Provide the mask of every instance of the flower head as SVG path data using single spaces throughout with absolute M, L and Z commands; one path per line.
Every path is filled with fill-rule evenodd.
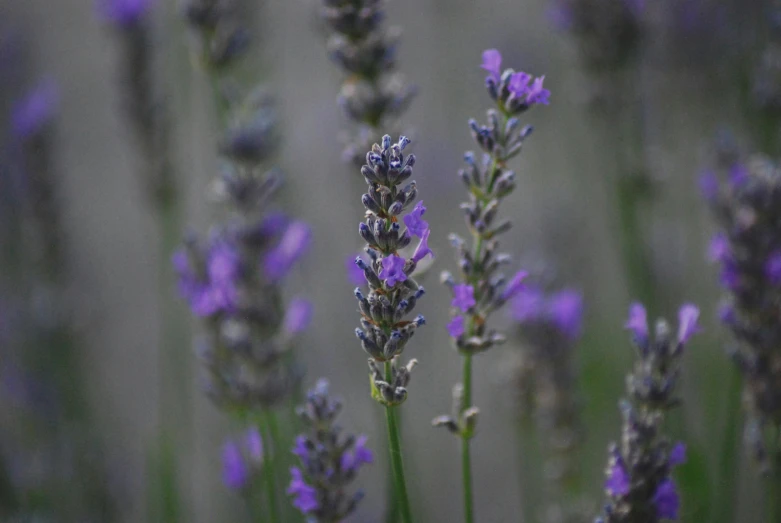
M 291 301 L 286 312 L 283 324 L 286 332 L 290 334 L 298 334 L 304 331 L 308 327 L 311 322 L 313 314 L 313 305 L 309 300 L 301 298 L 296 298 Z
M 403 220 L 412 235 L 422 237 L 429 228 L 429 223 L 422 219 L 423 214 L 427 211 L 423 205 L 423 201 L 419 201 L 410 213 L 404 216 Z
M 450 336 L 454 338 L 457 338 L 464 334 L 465 330 L 465 318 L 462 316 L 454 316 L 451 320 L 447 325 L 447 329 Z
M 320 507 L 317 498 L 317 490 L 306 482 L 303 477 L 302 471 L 297 467 L 291 467 L 291 481 L 287 490 L 288 494 L 294 496 L 293 505 L 300 511 L 305 514 L 316 510 Z
M 548 313 L 554 325 L 566 336 L 573 341 L 580 335 L 583 317 L 583 298 L 581 293 L 571 290 L 563 290 L 551 296 L 548 305 Z
M 670 479 L 665 479 L 657 488 L 653 497 L 653 502 L 657 509 L 657 516 L 661 519 L 677 520 L 678 516 L 680 501 L 674 482 Z
M 485 70 L 489 73 L 489 78 L 493 78 L 498 83 L 501 72 L 502 55 L 497 49 L 488 49 L 482 53 L 482 61 L 481 68 Z
M 533 321 L 541 317 L 545 313 L 546 297 L 542 289 L 535 286 L 527 286 L 515 295 L 510 306 L 510 314 L 513 319 L 521 323 Z
M 382 261 L 382 267 L 378 275 L 380 279 L 384 280 L 388 287 L 394 287 L 397 283 L 406 281 L 407 277 L 403 270 L 405 265 L 405 260 L 399 256 L 395 255 L 386 256 Z
M 646 340 L 649 335 L 646 310 L 642 304 L 638 303 L 630 304 L 629 315 L 625 328 L 631 331 L 636 340 Z
M 700 313 L 698 308 L 691 304 L 685 304 L 680 308 L 679 315 L 679 327 L 677 339 L 679 344 L 683 344 L 687 343 L 691 336 L 701 330 L 697 322 Z
M 458 284 L 453 287 L 454 298 L 451 303 L 451 306 L 458 308 L 463 312 L 466 312 L 477 304 L 474 297 L 474 287 L 467 284 Z

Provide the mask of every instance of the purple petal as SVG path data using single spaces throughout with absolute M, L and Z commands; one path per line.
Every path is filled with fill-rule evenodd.
M 691 304 L 684 304 L 679 311 L 679 319 L 678 342 L 679 344 L 683 344 L 687 343 L 691 336 L 701 330 L 697 323 L 700 312 L 698 308 Z
M 312 320 L 314 308 L 312 303 L 309 300 L 301 298 L 295 298 L 290 303 L 286 312 L 284 320 L 284 330 L 289 334 L 298 334 L 304 331 L 308 327 Z
M 649 334 L 648 329 L 646 310 L 642 304 L 636 302 L 630 305 L 629 313 L 629 317 L 625 326 L 625 328 L 633 332 L 634 337 L 638 340 L 643 340 L 647 339 Z

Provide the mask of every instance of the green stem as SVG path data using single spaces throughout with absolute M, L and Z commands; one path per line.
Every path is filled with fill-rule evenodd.
M 716 523 L 730 523 L 734 521 L 736 494 L 736 486 L 737 468 L 739 453 L 739 436 L 742 424 L 740 415 L 742 382 L 739 370 L 733 367 L 729 371 L 730 375 L 727 393 L 727 410 L 719 466 L 720 477 L 717 483 L 720 487 L 716 500 L 715 515 L 717 519 Z
M 396 489 L 397 502 L 401 515 L 402 523 L 412 523 L 412 518 L 405 480 L 403 462 L 400 439 L 395 411 L 395 407 L 386 405 L 385 407 L 391 464 L 393 472 Z M 385 373 L 387 382 L 392 384 L 392 363 L 389 361 L 385 361 Z
M 264 484 L 266 491 L 269 521 L 275 523 L 280 521 L 277 503 L 276 474 L 278 446 L 279 443 L 275 437 L 277 430 L 273 412 L 268 411 L 264 417 L 264 423 L 261 424 L 261 432 L 266 443 L 265 448 L 265 462 L 263 466 Z
M 473 498 L 473 489 L 471 459 L 470 446 L 471 439 L 471 435 L 462 435 L 461 440 L 462 445 L 461 452 L 464 511 L 464 522 L 471 523 L 474 521 Z M 463 402 L 462 404 L 465 410 L 471 406 L 472 372 L 472 355 L 467 353 L 464 357 L 463 372 Z
M 769 518 L 767 519 L 768 523 L 781 523 L 781 473 L 777 470 L 771 471 L 772 477 L 767 478 L 767 487 L 766 491 L 767 497 Z

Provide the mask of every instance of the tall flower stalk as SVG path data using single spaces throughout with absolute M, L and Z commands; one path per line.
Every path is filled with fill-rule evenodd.
M 655 523 L 665 520 L 678 520 L 680 508 L 680 500 L 675 483 L 671 476 L 673 468 L 686 461 L 686 451 L 683 443 L 672 444 L 663 433 L 665 414 L 681 402 L 675 393 L 680 371 L 680 361 L 686 344 L 699 329 L 697 322 L 700 310 L 689 304 L 680 307 L 677 337 L 673 338 L 668 324 L 663 320 L 658 321 L 655 328 L 655 340 L 650 338 L 645 307 L 635 302 L 631 307 L 626 327 L 632 333 L 633 341 L 638 350 L 638 357 L 633 370 L 627 377 L 627 398 L 620 403 L 623 420 L 620 444 L 612 443 L 609 448 L 609 457 L 606 473 L 605 490 L 607 497 L 603 515 L 596 519 L 596 523 Z
M 342 158 L 358 167 L 363 165 L 363 153 L 378 141 L 383 130 L 394 128 L 400 115 L 406 110 L 416 93 L 415 89 L 407 85 L 402 75 L 396 72 L 396 51 L 401 35 L 399 27 L 385 28 L 386 0 L 322 0 L 321 16 L 330 30 L 327 46 L 330 57 L 346 74 L 337 100 L 347 116 L 355 125 L 350 131 Z
M 269 521 L 282 521 L 288 518 L 285 507 L 280 507 L 282 464 L 287 448 L 279 433 L 276 407 L 290 400 L 302 377 L 302 371 L 292 355 L 296 337 L 311 320 L 311 306 L 306 300 L 295 299 L 286 304 L 282 283 L 310 246 L 312 233 L 308 225 L 273 209 L 273 199 L 282 181 L 280 170 L 267 167 L 276 149 L 276 117 L 273 105 L 262 89 L 256 88 L 243 96 L 235 85 L 230 85 L 225 74 L 247 50 L 248 33 L 242 22 L 241 3 L 237 1 L 192 0 L 185 5 L 185 14 L 197 38 L 200 62 L 214 87 L 216 110 L 224 127 L 219 143 L 220 168 L 212 187 L 215 198 L 223 204 L 225 219 L 214 225 L 205 239 L 190 238 L 185 248 L 175 255 L 174 264 L 180 278 L 180 292 L 189 303 L 194 315 L 200 318 L 204 335 L 197 348 L 206 373 L 206 392 L 217 405 L 241 423 L 257 427 L 264 440 L 264 470 L 266 493 L 261 493 Z
M 365 249 L 369 262 L 358 256 L 354 262 L 363 272 L 369 291 L 368 296 L 358 287 L 354 292 L 361 314 L 361 327 L 354 330 L 369 358 L 372 397 L 385 408 L 391 466 L 394 478 L 396 499 L 402 522 L 412 523 L 412 514 L 407 491 L 396 410 L 406 399 L 410 372 L 417 362 L 414 358 L 405 365 L 400 364 L 400 356 L 417 328 L 426 322 L 421 314 L 411 320 L 406 319 L 425 292 L 412 277 L 419 262 L 432 253 L 428 246 L 430 231 L 426 222 L 420 217 L 424 209 L 420 201 L 408 214 L 404 215 L 417 197 L 416 181 L 408 181 L 412 175 L 416 157 L 411 154 L 405 156 L 403 152 L 410 140 L 402 136 L 394 145 L 389 135 L 384 135 L 381 144 L 374 144 L 366 156 L 366 162 L 361 171 L 369 189 L 361 198 L 366 211 L 366 218 L 359 226 L 359 234 L 366 243 Z M 406 259 L 402 251 L 412 243 L 414 235 L 420 238 L 417 247 Z M 401 217 L 405 226 L 403 232 L 399 221 Z
M 184 312 L 173 296 L 175 281 L 170 272 L 170 259 L 181 241 L 182 209 L 181 199 L 177 189 L 172 158 L 170 125 L 167 101 L 165 97 L 153 27 L 153 0 L 98 0 L 97 9 L 101 18 L 112 30 L 120 50 L 118 87 L 122 98 L 122 108 L 141 160 L 139 178 L 144 189 L 147 204 L 155 214 L 160 238 L 158 257 L 160 261 L 158 278 L 160 321 L 159 347 L 160 403 L 158 410 L 160 433 L 155 458 L 159 467 L 158 478 L 161 487 L 158 491 L 159 510 L 165 512 L 167 521 L 176 520 L 185 504 L 177 476 L 180 456 L 192 448 L 192 401 L 190 393 L 192 382 L 191 366 L 186 364 L 189 348 Z
M 743 402 L 747 417 L 743 439 L 767 481 L 771 508 L 768 521 L 781 521 L 781 510 L 776 503 L 778 490 L 781 485 L 781 365 L 781 257 L 781 173 L 778 164 L 763 157 L 757 157 L 746 163 L 736 156 L 721 158 L 728 174 L 721 181 L 714 172 L 704 175 L 703 188 L 720 230 L 713 239 L 710 248 L 710 257 L 721 266 L 720 280 L 727 293 L 719 313 L 721 321 L 732 332 L 734 339 L 728 351 L 743 379 Z
M 535 105 L 547 104 L 550 93 L 543 86 L 544 77 L 532 78 L 529 74 L 508 69 L 501 70 L 501 55 L 496 49 L 484 51 L 482 68 L 487 70 L 486 87 L 496 107 L 487 111 L 487 124 L 481 126 L 474 120 L 468 121 L 473 138 L 484 153 L 482 160 L 478 162 L 472 152 L 465 153 L 467 167 L 458 173 L 469 193 L 469 201 L 461 204 L 473 242 L 472 246 L 454 233 L 450 239 L 457 251 L 462 278 L 459 283 L 451 273 L 444 272 L 441 279 L 453 292 L 451 320 L 447 327 L 456 349 L 463 358 L 462 380 L 454 389 L 453 415 L 434 418 L 433 425 L 446 427 L 461 440 L 461 453 L 465 522 L 474 522 L 472 472 L 470 442 L 474 435 L 478 411 L 472 401 L 472 362 L 473 356 L 505 341 L 505 335 L 487 328 L 487 320 L 490 314 L 502 306 L 521 290 L 526 271 L 518 271 L 508 282 L 500 271 L 501 267 L 510 263 L 509 255 L 498 253 L 498 236 L 511 228 L 510 220 L 498 220 L 499 204 L 515 189 L 515 173 L 507 168 L 507 162 L 520 153 L 524 142 L 531 132 L 531 126 L 522 127 L 518 117 Z

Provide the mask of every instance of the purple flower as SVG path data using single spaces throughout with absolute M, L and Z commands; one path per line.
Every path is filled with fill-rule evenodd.
M 229 441 L 224 445 L 222 458 L 223 464 L 223 480 L 227 487 L 234 490 L 239 490 L 245 487 L 249 479 L 249 472 L 244 460 L 244 458 L 237 444 L 233 441 Z
M 489 72 L 489 78 L 493 78 L 498 83 L 500 78 L 502 58 L 501 53 L 495 49 L 488 49 L 482 53 L 482 61 L 481 68 Z
M 422 219 L 423 214 L 427 211 L 423 205 L 423 201 L 419 201 L 408 215 L 404 216 L 403 220 L 411 234 L 420 237 L 422 237 L 429 228 L 429 223 Z
M 515 72 L 510 77 L 508 84 L 508 89 L 518 98 L 528 93 L 528 85 L 531 79 L 530 75 L 524 72 Z
M 447 329 L 450 336 L 454 338 L 457 338 L 464 334 L 465 330 L 465 318 L 462 316 L 455 316 L 447 325 Z
M 718 309 L 717 313 L 719 320 L 723 323 L 728 325 L 734 323 L 736 318 L 734 309 L 731 305 L 727 304 L 721 304 Z
M 402 257 L 395 255 L 391 255 L 382 259 L 382 267 L 378 275 L 380 279 L 384 280 L 388 287 L 392 287 L 396 285 L 396 283 L 406 281 L 407 277 L 403 270 L 405 265 L 405 261 Z
M 459 308 L 463 312 L 467 312 L 472 307 L 476 305 L 476 302 L 474 296 L 474 290 L 473 286 L 466 284 L 458 284 L 453 287 L 454 298 L 451 303 L 451 306 Z
M 425 256 L 430 255 L 434 258 L 434 253 L 428 246 L 428 241 L 430 234 L 430 230 L 427 230 L 422 233 L 420 242 L 416 248 L 411 259 L 416 264 L 420 262 Z
M 715 200 L 719 193 L 719 183 L 716 174 L 712 171 L 708 170 L 708 171 L 703 172 L 699 178 L 699 186 L 701 194 L 707 201 L 711 201 Z
M 350 255 L 346 258 L 345 263 L 346 271 L 348 280 L 354 285 L 360 285 L 366 282 L 365 275 L 363 270 L 355 264 L 356 257 L 360 257 L 360 255 Z
M 258 429 L 253 427 L 248 430 L 246 437 L 246 444 L 249 458 L 255 463 L 258 464 L 262 463 L 264 455 L 262 438 Z
M 300 435 L 296 437 L 294 447 L 292 453 L 298 457 L 306 465 L 308 462 L 309 453 L 309 449 L 306 444 L 307 440 L 305 436 Z
M 563 290 L 550 297 L 548 305 L 548 313 L 553 324 L 566 336 L 571 340 L 575 340 L 580 334 L 582 325 L 583 313 L 583 297 L 579 292 L 571 290 Z
M 40 83 L 23 98 L 14 102 L 11 116 L 12 130 L 15 136 L 20 139 L 29 139 L 41 133 L 54 117 L 59 101 L 59 95 L 57 87 L 53 81 L 48 80 Z
M 775 253 L 771 254 L 765 264 L 764 268 L 766 277 L 767 277 L 771 284 L 776 285 L 781 284 L 781 251 L 776 251 Z
M 686 462 L 686 447 L 684 443 L 678 441 L 673 447 L 670 451 L 668 462 L 671 468 L 682 464 Z
M 730 252 L 729 243 L 726 237 L 723 233 L 717 233 L 712 237 L 708 250 L 708 259 L 714 262 L 720 262 L 728 259 Z
M 544 312 L 545 302 L 545 296 L 542 290 L 537 287 L 524 287 L 513 299 L 510 308 L 510 314 L 513 319 L 519 322 L 524 323 L 534 321 L 540 318 Z
M 501 295 L 501 300 L 508 300 L 514 296 L 524 288 L 523 280 L 528 276 L 528 272 L 521 270 L 516 273 L 511 280 L 504 289 Z
M 304 514 L 311 512 L 319 508 L 319 504 L 317 498 L 317 490 L 313 487 L 309 485 L 304 481 L 302 473 L 300 469 L 292 466 L 290 470 L 292 478 L 286 493 L 295 497 L 293 505 Z
M 605 488 L 609 496 L 622 496 L 627 494 L 630 489 L 630 479 L 619 459 L 612 466 L 605 484 Z
M 240 273 L 239 258 L 234 248 L 228 242 L 218 240 L 210 246 L 205 263 L 206 267 L 206 274 L 204 279 L 195 274 L 191 266 L 187 253 L 183 251 L 179 251 L 174 254 L 172 260 L 175 269 L 179 277 L 179 291 L 183 298 L 189 302 L 193 314 L 200 317 L 206 317 L 222 312 L 230 312 L 235 309 L 238 299 L 238 293 L 236 287 L 236 281 Z
M 264 268 L 266 276 L 272 281 L 277 281 L 285 276 L 291 269 L 294 263 L 303 256 L 309 247 L 312 237 L 312 231 L 308 224 L 302 221 L 293 221 L 286 229 L 278 245 L 266 255 L 264 262 Z
M 735 290 L 739 287 L 740 281 L 740 275 L 733 261 L 729 259 L 722 260 L 722 269 L 720 275 L 720 282 L 726 289 Z
M 268 238 L 277 236 L 286 230 L 291 219 L 283 212 L 275 211 L 277 212 L 270 212 L 264 217 L 260 227 L 260 234 L 263 236 Z
M 309 325 L 312 319 L 313 313 L 313 306 L 310 301 L 302 298 L 296 298 L 291 301 L 286 312 L 284 320 L 284 330 L 290 334 L 298 334 L 304 331 Z
M 653 501 L 657 509 L 657 516 L 661 519 L 677 520 L 680 502 L 675 485 L 672 480 L 667 479 L 658 485 L 653 497 Z
M 729 181 L 732 187 L 736 188 L 742 185 L 749 177 L 749 171 L 745 164 L 739 162 L 732 165 L 729 170 Z
M 532 84 L 527 93 L 526 102 L 529 105 L 539 104 L 544 105 L 548 105 L 549 103 L 550 91 L 543 88 L 544 76 L 542 76 L 535 79 Z
M 357 439 L 352 452 L 347 451 L 342 454 L 341 461 L 341 470 L 351 470 L 356 471 L 363 464 L 368 464 L 373 462 L 373 454 L 366 446 L 367 437 L 364 434 Z
M 678 343 L 683 344 L 687 343 L 691 336 L 701 330 L 697 323 L 698 318 L 700 313 L 698 308 L 691 304 L 684 304 L 679 311 L 679 318 Z
M 107 22 L 122 28 L 128 28 L 142 21 L 147 15 L 150 10 L 151 4 L 151 0 L 99 0 L 97 6 L 98 15 Z
M 647 340 L 649 333 L 648 328 L 646 311 L 643 305 L 639 303 L 630 304 L 629 315 L 625 328 L 631 331 L 637 340 Z

